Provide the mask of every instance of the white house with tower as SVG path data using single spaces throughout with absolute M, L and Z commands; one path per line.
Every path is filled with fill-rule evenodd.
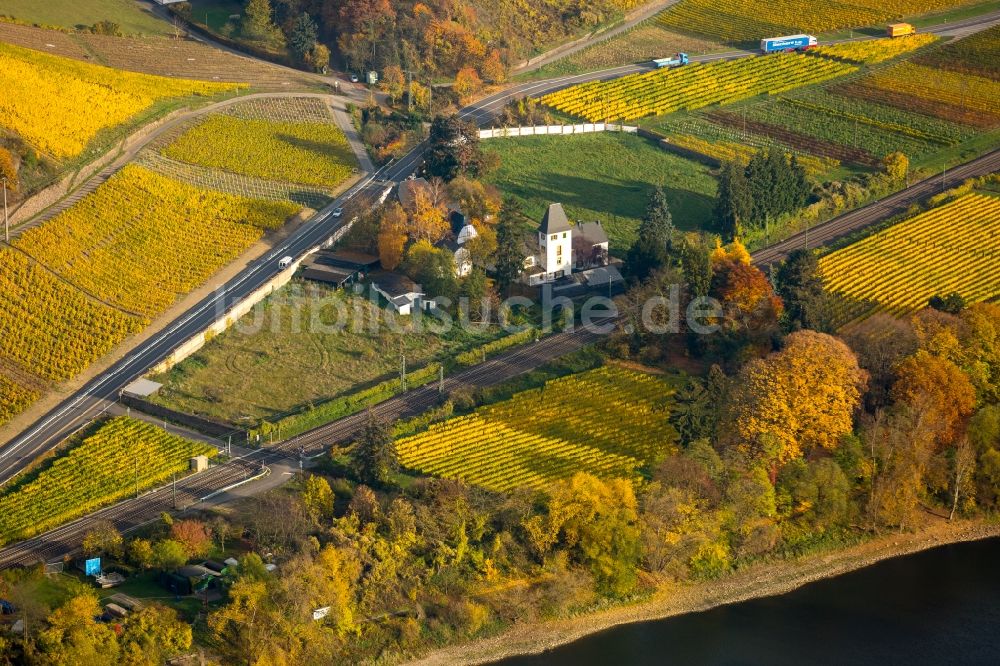
M 561 204 L 553 203 L 548 208 L 542 219 L 537 235 L 537 253 L 526 257 L 524 279 L 532 286 L 554 281 L 571 276 L 574 270 L 583 270 L 608 264 L 608 238 L 601 224 L 597 222 L 575 225 L 570 222 Z

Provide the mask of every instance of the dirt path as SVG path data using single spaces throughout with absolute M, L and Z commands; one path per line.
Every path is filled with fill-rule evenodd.
M 762 563 L 722 579 L 705 583 L 663 586 L 650 600 L 635 605 L 619 607 L 569 619 L 519 626 L 497 636 L 438 650 L 410 663 L 425 666 L 486 663 L 517 655 L 538 654 L 590 634 L 619 625 L 666 618 L 757 598 L 783 594 L 809 583 L 866 567 L 886 559 L 911 554 L 941 545 L 1000 536 L 1000 524 L 969 521 L 961 521 L 951 524 L 941 519 L 917 533 L 885 535 L 839 551 L 828 552 L 771 564 Z

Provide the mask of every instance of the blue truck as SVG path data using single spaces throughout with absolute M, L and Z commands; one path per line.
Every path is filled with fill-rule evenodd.
M 762 54 L 767 54 L 779 52 L 804 51 L 811 48 L 815 48 L 818 44 L 817 38 L 811 35 L 802 34 L 762 39 L 760 43 L 760 49 Z
M 668 58 L 654 59 L 651 64 L 657 69 L 678 67 L 689 63 L 689 58 L 687 53 L 678 53 L 674 58 Z

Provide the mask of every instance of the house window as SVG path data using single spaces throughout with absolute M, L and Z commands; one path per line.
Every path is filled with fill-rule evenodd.
M 562 258 L 562 251 L 563 249 L 561 245 L 557 247 L 557 258 L 560 259 Z
M 558 239 L 558 234 L 554 234 L 552 235 L 551 236 L 551 240 L 555 241 L 556 240 Z
M 567 232 L 563 232 L 563 235 L 562 236 L 564 239 L 567 238 Z

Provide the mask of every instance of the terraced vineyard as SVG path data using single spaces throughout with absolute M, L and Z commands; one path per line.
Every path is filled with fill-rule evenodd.
M 610 366 L 548 382 L 543 388 L 521 392 L 509 400 L 433 426 L 426 432 L 396 441 L 400 457 L 405 466 L 428 474 L 459 479 L 500 493 L 519 487 L 540 488 L 582 470 L 603 477 L 635 478 L 640 467 L 673 451 L 677 435 L 667 420 L 673 388 L 668 382 L 648 374 Z
M 562 112 L 596 122 L 606 120 L 635 120 L 647 116 L 696 109 L 716 104 L 724 105 L 764 94 L 776 94 L 807 85 L 819 83 L 856 71 L 856 67 L 842 62 L 797 54 L 782 54 L 689 66 L 628 76 L 607 82 L 594 81 L 575 86 L 544 96 L 541 102 Z
M 171 97 L 210 96 L 237 89 L 240 85 L 227 83 L 214 83 L 158 77 L 112 69 L 0 43 L 0 88 L 5 92 L 0 98 L 0 126 L 19 135 L 36 149 L 56 159 L 73 158 L 80 154 L 100 132 L 121 125 L 150 108 L 156 101 Z
M 32 26 L 0 22 L 0 41 L 52 54 L 89 62 L 97 61 L 114 68 L 160 76 L 220 82 L 244 82 L 256 88 L 276 90 L 303 89 L 317 85 L 307 74 L 295 72 L 272 64 L 219 49 L 193 39 L 178 39 L 159 37 L 117 37 L 85 33 L 69 34 Z
M 845 28 L 871 26 L 895 20 L 901 17 L 918 15 L 969 4 L 974 0 L 843 0 L 833 3 L 816 0 L 781 0 L 763 5 L 755 0 L 682 0 L 658 16 L 657 21 L 666 28 L 730 42 L 755 42 L 763 37 L 806 32 L 815 34 Z
M 174 474 L 187 471 L 190 457 L 198 455 L 216 456 L 218 450 L 205 444 L 177 437 L 156 426 L 126 417 L 117 417 L 106 422 L 93 433 L 45 466 L 36 474 L 29 474 L 24 481 L 14 481 L 0 495 L 0 544 L 30 537 L 135 494 L 137 483 L 140 491 L 162 484 Z
M 931 297 L 958 292 L 970 303 L 987 300 L 1000 296 L 1000 198 L 984 195 L 970 194 L 948 204 L 909 219 L 822 258 L 820 264 L 826 290 L 838 298 L 839 309 L 835 324 L 844 325 L 857 318 L 881 311 L 902 315 L 925 307 Z
M 168 308 L 178 296 L 190 292 L 225 264 L 233 260 L 263 235 L 263 230 L 278 228 L 297 208 L 288 203 L 246 199 L 201 189 L 162 176 L 131 164 L 68 210 L 39 227 L 26 231 L 14 245 L 72 284 L 103 301 L 128 312 L 151 318 Z
M 357 170 L 357 161 L 343 132 L 335 125 L 331 114 L 327 111 L 323 120 L 316 119 L 325 109 L 322 101 L 315 99 L 299 100 L 307 121 L 248 117 L 224 114 L 213 115 L 184 133 L 163 151 L 165 156 L 180 161 L 223 170 L 252 177 L 334 188 Z
M 42 379 L 53 381 L 65 380 L 77 374 L 123 339 L 141 329 L 141 322 L 113 308 L 95 301 L 67 284 L 16 250 L 4 248 L 0 250 L 0 328 L 3 332 L 0 356 Z M 12 408 L 10 404 L 4 403 L 8 413 Z

